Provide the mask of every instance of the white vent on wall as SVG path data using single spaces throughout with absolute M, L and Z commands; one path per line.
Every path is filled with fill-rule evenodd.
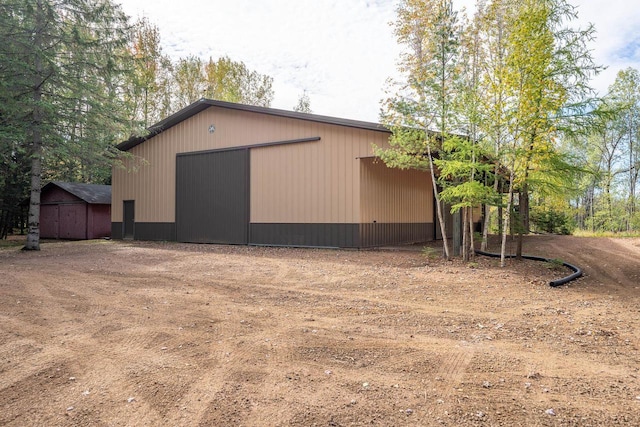
M 216 125 L 213 124 L 209 125 L 208 131 L 211 135 L 212 134 L 215 132 L 215 126 Z

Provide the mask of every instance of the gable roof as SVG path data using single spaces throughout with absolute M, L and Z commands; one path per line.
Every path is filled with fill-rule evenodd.
M 42 188 L 42 191 L 52 186 L 56 186 L 90 204 L 111 204 L 111 186 L 109 185 L 86 184 L 82 183 L 75 183 L 56 181 L 54 181 L 49 183 Z
M 222 108 L 245 111 L 283 117 L 336 125 L 376 131 L 390 133 L 388 129 L 381 124 L 369 122 L 339 118 L 271 108 L 247 105 L 241 104 L 202 98 L 170 116 L 148 128 L 149 133 L 144 136 L 134 136 L 116 146 L 122 151 L 129 150 L 156 135 L 170 128 L 212 106 Z

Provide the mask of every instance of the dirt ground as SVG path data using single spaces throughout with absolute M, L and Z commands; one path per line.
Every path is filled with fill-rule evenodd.
M 529 261 L 499 269 L 497 260 L 479 256 L 473 264 L 428 258 L 419 251 L 391 250 L 367 251 L 301 249 L 110 241 L 44 243 L 40 252 L 27 254 L 15 247 L 0 249 L 0 425 L 17 426 L 433 426 L 446 425 L 589 426 L 640 425 L 640 239 L 622 239 L 531 236 L 524 247 L 527 253 L 566 260 L 584 268 L 586 276 L 560 288 L 550 288 L 546 282 L 569 273 L 551 264 Z

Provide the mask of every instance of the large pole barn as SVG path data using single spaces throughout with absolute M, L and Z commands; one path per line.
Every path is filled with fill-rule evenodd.
M 114 167 L 112 183 L 112 238 L 232 244 L 362 248 L 433 240 L 436 236 L 433 193 L 430 173 L 422 171 L 391 169 L 373 155 L 373 146 L 388 147 L 390 131 L 379 124 L 205 99 L 201 99 L 150 128 L 147 136 L 128 139 L 117 147 L 128 153 L 122 164 Z

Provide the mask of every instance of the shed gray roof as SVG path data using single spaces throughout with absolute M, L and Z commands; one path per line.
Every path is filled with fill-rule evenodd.
M 56 186 L 70 193 L 84 201 L 90 204 L 111 204 L 111 185 L 105 185 L 76 183 L 53 181 L 43 187 L 43 192 L 47 187 Z
M 134 136 L 116 146 L 119 150 L 126 151 L 138 145 L 156 135 L 212 106 L 277 116 L 337 125 L 356 128 L 391 133 L 388 129 L 381 124 L 326 116 L 262 107 L 227 102 L 202 98 L 170 116 L 148 128 L 149 134 L 144 136 Z

